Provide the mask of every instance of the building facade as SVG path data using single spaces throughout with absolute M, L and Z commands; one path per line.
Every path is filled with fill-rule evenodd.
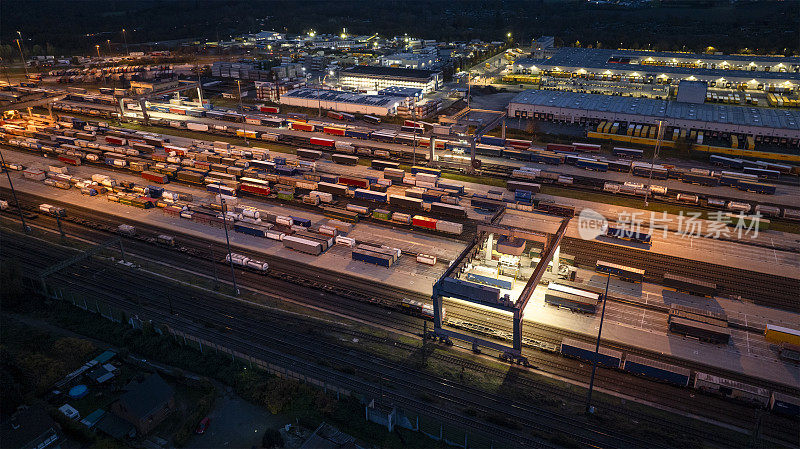
M 441 88 L 442 80 L 442 71 L 371 66 L 355 66 L 341 71 L 339 77 L 339 82 L 343 87 L 364 92 L 376 92 L 389 87 L 401 87 L 421 89 L 425 95 Z

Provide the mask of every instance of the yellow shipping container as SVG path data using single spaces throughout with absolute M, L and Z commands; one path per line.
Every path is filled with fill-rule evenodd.
M 749 150 L 753 150 L 754 148 L 754 138 L 752 135 L 748 135 L 750 136 L 747 136 L 747 149 Z
M 783 343 L 783 342 L 800 345 L 800 330 L 792 329 L 771 324 L 767 324 L 765 328 L 765 339 L 770 342 L 775 343 Z
M 632 136 L 635 129 L 635 125 L 633 124 L 629 124 L 627 130 L 627 136 Z
M 736 135 L 731 135 L 731 142 L 732 148 L 738 148 L 738 139 Z
M 658 136 L 656 136 L 657 127 L 654 126 L 650 128 L 649 137 L 650 139 L 654 139 Z
M 606 124 L 605 120 L 598 125 L 596 130 L 598 133 L 602 133 L 604 128 Z

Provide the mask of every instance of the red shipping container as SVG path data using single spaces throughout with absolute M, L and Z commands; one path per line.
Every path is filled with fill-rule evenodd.
M 271 191 L 269 187 L 256 185 L 252 184 L 243 183 L 240 187 L 240 191 L 241 190 L 248 193 L 259 195 L 268 196 Z
M 170 182 L 166 175 L 148 171 L 145 171 L 141 173 L 142 178 L 155 183 L 164 184 Z
M 414 216 L 412 220 L 413 226 L 418 227 L 435 230 L 437 221 L 436 219 L 420 216 Z
M 63 155 L 58 157 L 58 160 L 67 164 L 78 166 L 76 165 L 80 165 L 81 161 L 79 157 Z
M 173 114 L 184 115 L 186 115 L 186 111 L 182 109 L 174 108 L 169 108 L 169 112 Z
M 340 176 L 339 179 L 339 184 L 358 187 L 367 189 L 369 186 L 369 181 L 365 179 L 355 178 L 344 177 Z
M 560 144 L 548 143 L 546 147 L 547 151 L 567 151 L 571 152 L 575 150 L 574 146 L 573 145 L 565 144 Z
M 514 148 L 523 149 L 529 149 L 532 143 L 531 141 L 524 140 L 510 139 L 506 139 L 506 144 Z
M 112 144 L 115 145 L 125 145 L 126 141 L 127 140 L 122 138 L 111 136 L 106 136 L 105 139 L 106 143 Z
M 343 136 L 345 135 L 345 130 L 343 129 L 332 127 L 324 127 L 323 130 L 324 133 L 332 135 Z
M 314 131 L 314 125 L 306 123 L 296 122 L 292 122 L 290 126 L 293 130 L 307 131 L 311 132 Z
M 334 147 L 335 143 L 335 140 L 316 138 L 310 138 L 310 144 L 322 146 L 327 147 Z
M 259 109 L 261 112 L 268 113 L 279 113 L 279 109 L 278 107 L 268 106 L 260 106 Z
M 596 152 L 600 152 L 601 148 L 600 145 L 591 144 L 579 143 L 573 143 L 573 145 L 576 151 Z

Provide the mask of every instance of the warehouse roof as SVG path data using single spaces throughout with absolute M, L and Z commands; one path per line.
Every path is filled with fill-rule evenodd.
M 282 97 L 287 97 L 336 102 L 388 107 L 402 100 L 396 97 L 384 95 L 367 95 L 355 93 L 347 91 L 329 90 L 306 88 L 300 88 L 288 92 L 282 95 Z
M 539 65 L 551 67 L 557 67 L 635 71 L 649 73 L 667 73 L 683 75 L 704 75 L 718 77 L 749 77 L 792 80 L 800 81 L 800 73 L 795 72 L 759 71 L 716 69 L 645 65 L 637 63 L 648 58 L 659 59 L 673 58 L 688 60 L 699 60 L 711 63 L 720 64 L 724 61 L 738 65 L 748 64 L 752 62 L 761 65 L 772 65 L 783 64 L 789 70 L 794 66 L 800 65 L 800 57 L 745 56 L 741 55 L 713 55 L 625 50 L 599 49 L 592 49 L 572 47 L 559 48 L 553 56 L 545 60 L 525 59 L 518 60 L 515 64 L 520 65 Z M 616 62 L 609 62 L 613 57 Z M 627 61 L 636 62 L 632 64 Z
M 566 92 L 534 90 L 527 90 L 517 95 L 509 104 L 533 105 L 587 111 L 594 111 L 657 117 L 662 117 L 667 119 L 690 120 L 794 130 L 800 130 L 800 112 L 791 110 L 711 104 L 695 104 L 643 98 L 624 97 Z
M 395 67 L 373 66 L 368 66 L 358 65 L 346 69 L 341 72 L 341 76 L 350 75 L 360 75 L 376 77 L 414 79 L 427 80 L 441 72 L 431 70 L 399 68 Z

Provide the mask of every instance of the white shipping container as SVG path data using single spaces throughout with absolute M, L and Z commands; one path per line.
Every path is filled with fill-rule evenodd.
M 436 221 L 436 230 L 443 232 L 454 234 L 458 234 L 460 235 L 463 231 L 463 225 L 460 223 L 456 223 L 440 220 Z
M 328 226 L 320 226 L 319 231 L 319 233 L 335 237 L 337 236 L 339 231 L 336 228 Z
M 310 191 L 310 196 L 319 198 L 320 201 L 324 203 L 329 203 L 333 202 L 333 195 L 327 192 L 312 191 L 311 193 Z
M 57 173 L 62 174 L 66 174 L 68 173 L 68 169 L 66 166 L 62 165 L 49 165 L 47 170 Z
M 428 265 L 435 265 L 437 261 L 437 257 L 423 254 L 418 254 L 416 259 L 418 263 L 422 263 Z
M 266 237 L 273 240 L 282 241 L 285 235 L 284 233 L 276 231 L 271 230 L 267 230 L 269 231 L 266 231 Z
M 293 224 L 293 219 L 290 217 L 281 216 L 277 216 L 276 219 L 276 223 L 282 225 L 288 226 L 292 226 Z
M 436 186 L 435 182 L 429 182 L 417 180 L 415 184 L 417 187 L 430 188 L 435 188 Z
M 417 173 L 416 176 L 417 181 L 430 182 L 434 183 L 438 180 L 438 176 L 436 175 L 425 173 Z
M 415 185 L 416 184 L 416 180 L 415 177 L 411 176 L 404 176 L 403 180 L 403 184 L 411 185 Z
M 335 241 L 336 245 L 342 245 L 350 247 L 355 247 L 356 242 L 355 239 L 342 236 L 336 236 Z
M 45 179 L 46 175 L 44 171 L 39 169 L 32 168 L 23 171 L 23 177 L 27 179 L 38 181 L 42 181 Z

